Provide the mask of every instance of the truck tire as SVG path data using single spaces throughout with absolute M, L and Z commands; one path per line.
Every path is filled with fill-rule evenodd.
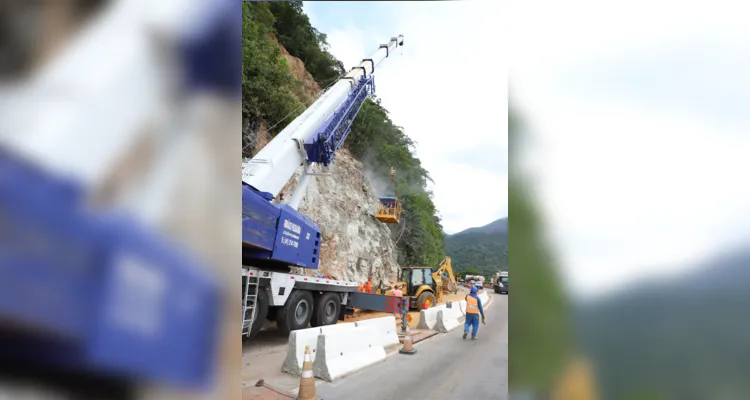
M 436 298 L 435 296 L 432 292 L 426 291 L 421 294 L 420 295 L 417 301 L 417 307 L 418 309 L 422 309 L 423 305 L 428 298 L 430 302 L 430 307 L 435 306 L 436 304 Z
M 283 335 L 288 335 L 290 331 L 307 328 L 313 313 L 313 297 L 311 292 L 303 290 L 293 290 L 284 306 L 279 309 L 276 316 L 278 328 Z
M 257 336 L 260 332 L 266 320 L 269 310 L 269 306 L 270 302 L 268 296 L 268 292 L 265 287 L 260 287 L 258 292 L 258 296 L 256 306 L 256 312 L 255 319 L 252 324 L 250 328 L 250 332 L 249 337 L 251 339 Z M 247 311 L 248 317 L 251 311 Z
M 315 306 L 310 323 L 312 327 L 316 327 L 336 324 L 341 308 L 341 300 L 338 294 L 333 292 L 328 292 L 320 296 L 316 299 Z

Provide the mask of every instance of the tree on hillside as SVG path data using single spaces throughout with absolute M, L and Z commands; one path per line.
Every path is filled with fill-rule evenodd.
M 321 87 L 326 87 L 343 75 L 345 71 L 342 62 L 334 58 L 327 50 L 329 46 L 326 35 L 320 32 L 311 25 L 308 17 L 303 10 L 301 1 L 287 1 L 285 2 L 269 2 L 270 9 L 275 16 L 274 28 L 279 40 L 289 53 L 302 60 L 307 70 Z
M 400 195 L 403 205 L 402 224 L 406 224 L 403 235 L 398 244 L 399 263 L 408 266 L 428 266 L 437 267 L 438 263 L 443 259 L 444 255 L 441 226 L 433 203 L 428 192 Z
M 294 110 L 299 110 L 301 103 L 294 93 L 299 84 L 289 72 L 287 64 L 278 47 L 270 38 L 275 18 L 267 3 L 255 2 L 243 2 L 243 30 L 242 37 L 243 55 L 242 78 L 243 156 L 252 156 L 253 134 L 259 129 L 262 122 L 277 123 L 289 114 L 294 114 Z M 287 119 L 287 124 L 295 115 Z

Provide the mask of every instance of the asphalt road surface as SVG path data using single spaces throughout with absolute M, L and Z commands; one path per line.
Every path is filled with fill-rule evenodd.
M 490 293 L 492 304 L 486 312 L 486 325 L 480 325 L 476 341 L 462 339 L 463 325 L 446 334 L 440 334 L 415 345 L 417 353 L 413 355 L 395 354 L 388 357 L 386 361 L 332 383 L 325 382 L 316 386 L 318 400 L 382 400 L 386 399 L 415 400 L 429 399 L 434 400 L 508 400 L 508 325 L 507 320 L 508 296 Z

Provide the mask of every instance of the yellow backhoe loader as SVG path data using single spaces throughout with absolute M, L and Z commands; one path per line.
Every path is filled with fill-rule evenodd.
M 395 284 L 402 287 L 404 295 L 410 297 L 410 309 L 419 309 L 431 307 L 442 302 L 442 297 L 443 293 L 455 293 L 458 289 L 457 281 L 453 272 L 450 257 L 445 257 L 436 269 L 428 267 L 406 267 L 402 269 L 401 280 Z M 378 294 L 391 295 L 392 286 L 383 286 L 381 282 L 378 288 Z

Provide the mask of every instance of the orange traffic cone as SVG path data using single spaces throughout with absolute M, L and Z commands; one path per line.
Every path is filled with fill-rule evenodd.
M 413 348 L 413 341 L 411 333 L 409 328 L 407 325 L 405 332 L 405 334 L 402 348 L 398 351 L 402 354 L 407 354 L 411 355 L 416 353 L 416 349 Z
M 309 344 L 305 349 L 299 390 L 297 400 L 316 400 L 315 380 L 313 376 L 311 350 Z

